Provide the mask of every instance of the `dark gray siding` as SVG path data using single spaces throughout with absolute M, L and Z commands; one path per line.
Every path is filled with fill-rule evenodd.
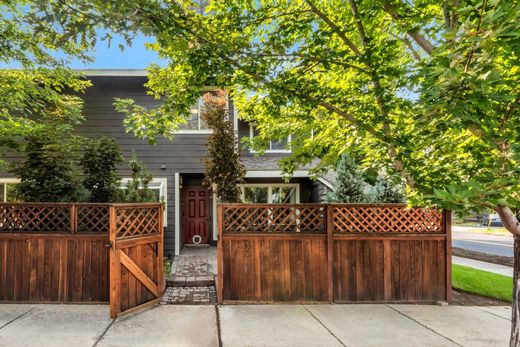
M 317 181 L 314 181 L 312 186 L 311 197 L 311 198 L 313 202 L 324 202 L 325 195 L 332 190 L 329 188 L 321 182 Z
M 165 255 L 174 254 L 175 198 L 175 187 L 174 176 L 175 172 L 184 173 L 204 173 L 204 159 L 207 155 L 207 134 L 176 134 L 173 141 L 161 137 L 157 139 L 157 145 L 151 145 L 145 140 L 136 139 L 133 134 L 126 133 L 123 123 L 124 115 L 115 111 L 113 104 L 115 98 L 129 98 L 134 99 L 136 103 L 148 107 L 153 107 L 159 105 L 161 101 L 147 95 L 144 85 L 146 77 L 90 77 L 93 85 L 83 97 L 85 103 L 84 107 L 85 121 L 78 129 L 79 134 L 89 137 L 95 137 L 106 136 L 115 138 L 121 148 L 126 159 L 130 159 L 134 150 L 138 157 L 157 178 L 167 178 L 167 225 L 165 233 Z M 123 177 L 128 177 L 130 173 L 127 162 L 118 168 L 120 173 Z M 165 169 L 160 168 L 165 165 Z

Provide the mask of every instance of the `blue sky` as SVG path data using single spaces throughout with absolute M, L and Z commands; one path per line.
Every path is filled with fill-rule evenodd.
M 122 52 L 117 45 L 123 41 L 115 37 L 112 41 L 110 48 L 108 48 L 107 42 L 97 42 L 96 49 L 93 55 L 95 59 L 94 63 L 86 64 L 77 60 L 72 61 L 71 67 L 75 69 L 144 69 L 151 63 L 156 63 L 160 65 L 165 65 L 165 62 L 158 57 L 156 53 L 145 48 L 145 43 L 149 42 L 153 42 L 153 38 L 145 37 L 141 35 L 136 38 L 133 42 L 132 47 L 128 47 Z

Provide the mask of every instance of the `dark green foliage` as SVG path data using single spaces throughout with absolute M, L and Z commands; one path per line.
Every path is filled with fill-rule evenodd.
M 378 176 L 376 183 L 373 187 L 374 197 L 374 202 L 379 203 L 405 203 L 406 199 L 403 192 L 403 187 L 399 184 L 395 184 L 388 178 Z
M 226 94 L 220 90 L 217 95 L 207 93 L 204 97 L 204 109 L 202 113 L 202 118 L 213 131 L 208 140 L 208 145 L 209 157 L 205 162 L 205 174 L 204 183 L 216 193 L 220 202 L 238 202 L 240 195 L 238 184 L 243 183 L 246 170 L 240 161 L 238 150 L 238 141 L 231 122 L 226 110 Z
M 55 133 L 48 130 L 36 133 L 28 137 L 24 145 L 25 159 L 24 161 L 15 165 L 12 170 L 20 179 L 20 183 L 16 187 L 15 195 L 22 201 L 33 202 L 58 202 L 81 201 L 86 198 L 87 193 L 82 186 L 78 175 L 74 168 L 73 163 L 75 156 L 75 150 L 76 146 L 74 138 L 64 139 L 59 137 L 60 133 Z
M 330 203 L 352 203 L 367 202 L 367 198 L 364 192 L 365 188 L 365 184 L 362 173 L 358 170 L 357 165 L 354 159 L 348 155 L 344 154 L 339 160 L 336 169 L 337 176 L 334 185 L 334 190 L 325 196 L 325 200 Z
M 337 176 L 334 185 L 334 190 L 325 196 L 325 201 L 331 203 L 402 203 L 406 202 L 402 185 L 394 182 L 391 177 L 389 177 L 369 171 L 368 174 L 362 172 L 358 167 L 355 159 L 348 155 L 343 154 L 338 162 L 336 169 Z M 373 176 L 375 176 L 375 184 L 370 183 L 374 181 Z
M 158 199 L 153 190 L 149 189 L 149 184 L 153 178 L 152 174 L 147 169 L 143 163 L 139 161 L 134 151 L 129 164 L 132 173 L 131 175 L 131 179 L 127 184 L 125 189 L 119 189 L 117 196 L 117 201 L 131 203 L 142 202 L 158 202 Z
M 83 169 L 84 174 L 83 183 L 84 187 L 89 190 L 89 202 L 110 202 L 114 201 L 117 191 L 120 187 L 120 178 L 116 171 L 116 166 L 122 163 L 124 158 L 118 145 L 113 138 L 102 137 L 96 140 L 88 140 L 81 158 L 80 163 Z

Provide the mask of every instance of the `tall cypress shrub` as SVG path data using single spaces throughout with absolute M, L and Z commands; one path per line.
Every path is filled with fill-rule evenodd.
M 238 140 L 228 113 L 226 95 L 223 91 L 219 91 L 215 94 L 208 93 L 204 95 L 204 105 L 202 113 L 202 120 L 207 123 L 208 127 L 213 131 L 208 140 L 208 157 L 205 162 L 205 173 L 204 184 L 209 187 L 217 195 L 219 202 L 238 202 L 240 198 L 240 191 L 238 185 L 244 182 L 246 170 L 242 163 L 240 162 Z

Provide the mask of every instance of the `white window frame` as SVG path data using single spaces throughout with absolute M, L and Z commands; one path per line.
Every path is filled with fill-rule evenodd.
M 0 203 L 5 203 L 7 199 L 7 189 L 6 184 L 10 184 L 9 183 L 13 184 L 20 183 L 20 179 L 16 178 L 0 178 L 0 185 L 4 185 L 4 187 L 3 196 L 1 196 Z
M 167 212 L 168 206 L 167 183 L 167 178 L 165 177 L 156 177 L 158 178 L 153 178 L 150 182 L 151 184 L 155 184 L 159 183 L 159 187 L 160 197 L 161 202 L 164 202 L 164 226 L 167 226 Z M 128 181 L 129 183 L 132 179 L 128 177 L 125 177 L 121 179 L 121 186 L 122 188 L 126 188 Z M 149 189 L 155 189 L 158 187 L 153 187 Z
M 239 185 L 241 192 L 241 201 L 245 203 L 245 187 L 268 187 L 268 202 L 266 203 L 272 204 L 272 196 L 273 188 L 285 188 L 289 187 L 291 188 L 295 188 L 295 204 L 300 203 L 300 184 L 296 183 L 248 183 Z
M 179 129 L 174 133 L 177 134 L 212 134 L 214 130 L 210 129 L 201 129 L 201 113 L 202 95 L 197 101 L 196 105 L 191 108 L 196 107 L 197 107 L 197 114 L 198 118 L 197 129 Z M 191 111 L 190 114 L 191 116 Z
M 265 153 L 292 153 L 291 149 L 271 149 L 273 140 L 269 141 L 269 149 L 265 149 Z M 249 124 L 250 128 L 250 140 L 253 140 L 254 136 L 254 124 Z M 291 146 L 292 136 L 293 135 L 289 135 L 287 139 L 289 147 Z M 251 148 L 250 149 L 250 153 L 257 153 L 257 151 L 256 151 Z

